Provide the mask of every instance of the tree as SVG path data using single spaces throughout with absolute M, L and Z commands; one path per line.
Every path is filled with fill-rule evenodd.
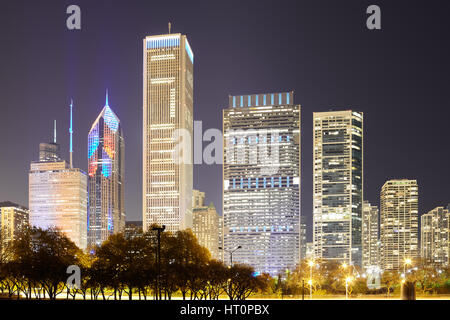
M 9 276 L 16 285 L 18 298 L 21 290 L 25 294 L 27 298 L 31 298 L 32 288 L 41 287 L 46 295 L 51 299 L 56 299 L 57 295 L 61 293 L 65 287 L 65 282 L 67 278 L 66 270 L 71 265 L 79 265 L 83 256 L 83 252 L 66 236 L 57 229 L 53 228 L 45 230 L 38 228 L 25 228 L 12 243 L 8 250 L 10 259 L 7 264 L 7 268 Z M 40 291 L 38 295 L 40 298 Z
M 235 264 L 231 267 L 227 269 L 227 282 L 224 287 L 224 291 L 228 296 L 230 300 L 244 300 L 253 294 L 259 291 L 263 291 L 267 289 L 268 284 L 264 276 L 254 276 L 254 269 L 247 265 Z
M 391 289 L 392 288 L 396 285 L 398 285 L 400 281 L 400 278 L 398 272 L 394 271 L 385 271 L 382 275 L 381 279 L 381 283 L 387 288 L 388 297 L 390 297 Z

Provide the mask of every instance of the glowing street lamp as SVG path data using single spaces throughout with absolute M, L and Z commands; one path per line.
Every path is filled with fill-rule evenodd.
M 412 260 L 409 258 L 405 258 L 404 263 L 404 277 L 406 280 L 406 267 L 407 265 L 411 265 L 412 264 Z
M 345 279 L 346 287 L 346 301 L 348 298 L 348 286 L 351 281 L 352 281 L 352 277 L 348 277 Z

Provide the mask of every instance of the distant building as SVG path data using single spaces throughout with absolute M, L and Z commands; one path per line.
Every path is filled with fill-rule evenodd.
M 119 119 L 109 106 L 107 94 L 105 105 L 90 129 L 88 136 L 89 209 L 88 220 L 88 245 L 91 246 L 101 245 L 110 235 L 123 232 L 125 227 L 124 184 L 124 141 L 121 124 Z
M 314 258 L 314 243 L 312 242 L 307 242 L 306 245 L 306 251 L 305 258 L 308 260 L 313 260 Z
M 400 180 L 390 180 L 385 183 L 381 190 L 380 203 L 381 203 L 380 226 L 381 256 L 381 268 L 384 270 L 403 270 L 404 264 L 406 259 L 414 259 L 419 257 L 418 224 L 418 185 L 416 180 L 398 179 Z
M 363 263 L 363 267 L 365 271 L 372 266 L 379 266 L 379 211 L 377 206 L 372 206 L 368 201 L 364 201 L 363 206 L 362 231 Z
M 142 221 L 127 221 L 126 220 L 124 233 L 126 238 L 132 238 L 138 235 L 141 235 L 143 231 L 142 230 Z
M 421 256 L 427 262 L 437 266 L 446 267 L 450 266 L 450 212 L 448 208 L 438 207 L 421 216 Z
M 4 202 L 0 202 L 0 239 L 1 243 L 0 247 L 4 250 L 9 243 L 14 240 L 18 233 L 19 233 L 28 225 L 29 215 L 29 210 L 25 207 L 19 205 L 8 201 Z
M 257 273 L 268 273 L 273 276 L 285 275 L 288 270 L 294 270 L 300 259 L 301 244 L 300 207 L 300 142 L 301 138 L 300 105 L 294 103 L 294 93 L 290 92 L 230 96 L 228 108 L 223 110 L 224 147 L 223 176 L 223 193 L 224 249 L 228 252 L 236 250 L 233 254 L 233 262 L 251 265 Z M 230 254 L 225 253 L 225 262 L 230 263 Z
M 175 148 L 192 151 L 193 141 L 193 85 L 194 55 L 186 36 L 178 33 L 148 36 L 143 39 L 143 189 L 142 195 L 143 223 L 144 232 L 148 230 L 152 224 L 165 225 L 167 231 L 174 232 L 192 227 L 192 210 L 193 168 L 193 152 L 186 152 L 178 157 L 174 157 Z M 177 134 L 183 135 L 179 141 Z
M 194 189 L 193 192 L 192 208 L 204 207 L 205 197 L 205 192 L 202 192 Z
M 223 240 L 223 216 L 221 215 L 219 215 L 219 219 L 218 238 L 218 245 L 221 249 L 222 248 L 224 247 Z M 219 250 L 219 260 L 223 262 L 224 262 L 224 252 L 223 250 Z
M 313 113 L 314 136 L 313 140 L 314 154 L 314 162 L 313 177 L 314 181 L 313 210 L 313 231 L 315 251 L 315 258 L 362 266 L 362 213 L 363 191 L 363 113 L 352 110 L 340 111 L 318 112 Z
M 195 207 L 193 210 L 193 232 L 196 236 L 200 245 L 207 248 L 211 254 L 211 258 L 215 259 L 220 260 L 219 248 L 219 217 L 212 202 L 208 207 Z
M 42 162 L 52 162 L 61 161 L 60 154 L 59 156 L 60 149 L 59 144 L 53 143 L 40 143 L 39 146 L 39 161 Z
M 300 254 L 300 260 L 302 260 L 306 259 L 306 255 L 307 249 L 306 247 L 307 243 L 307 234 L 306 217 L 303 215 L 302 214 L 300 221 L 300 249 L 301 247 Z

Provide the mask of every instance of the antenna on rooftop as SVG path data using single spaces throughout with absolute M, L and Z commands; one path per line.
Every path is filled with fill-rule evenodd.
M 56 144 L 56 120 L 54 120 L 54 132 L 53 143 Z
M 168 29 L 169 33 L 168 31 L 169 35 L 171 32 L 171 22 L 168 22 Z

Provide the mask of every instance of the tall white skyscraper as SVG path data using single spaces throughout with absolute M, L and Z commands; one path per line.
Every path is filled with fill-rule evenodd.
M 398 179 L 394 180 L 389 180 L 382 186 L 380 198 L 381 209 L 380 218 L 381 263 L 382 270 L 402 270 L 406 259 L 413 259 L 419 257 L 418 220 L 418 185 L 416 180 Z
M 165 226 L 169 232 L 192 227 L 192 219 L 193 157 L 192 151 L 193 141 L 192 135 L 193 129 L 193 66 L 194 56 L 186 36 L 181 34 L 164 34 L 166 35 L 147 36 L 143 41 L 143 174 L 143 228 L 145 232 L 154 223 Z
M 230 263 L 230 252 L 234 251 L 233 262 L 248 264 L 254 267 L 256 272 L 285 276 L 287 270 L 293 270 L 300 259 L 301 252 L 300 197 L 300 105 L 294 105 L 293 92 L 279 93 L 229 96 L 229 107 L 223 111 L 224 142 L 223 187 L 223 242 L 225 262 Z
M 350 263 L 360 266 L 362 265 L 362 214 L 363 188 L 363 113 L 351 110 L 344 111 L 317 112 L 313 114 L 314 136 L 314 165 L 313 173 L 314 187 L 313 209 L 314 233 L 314 251 L 315 258 Z

